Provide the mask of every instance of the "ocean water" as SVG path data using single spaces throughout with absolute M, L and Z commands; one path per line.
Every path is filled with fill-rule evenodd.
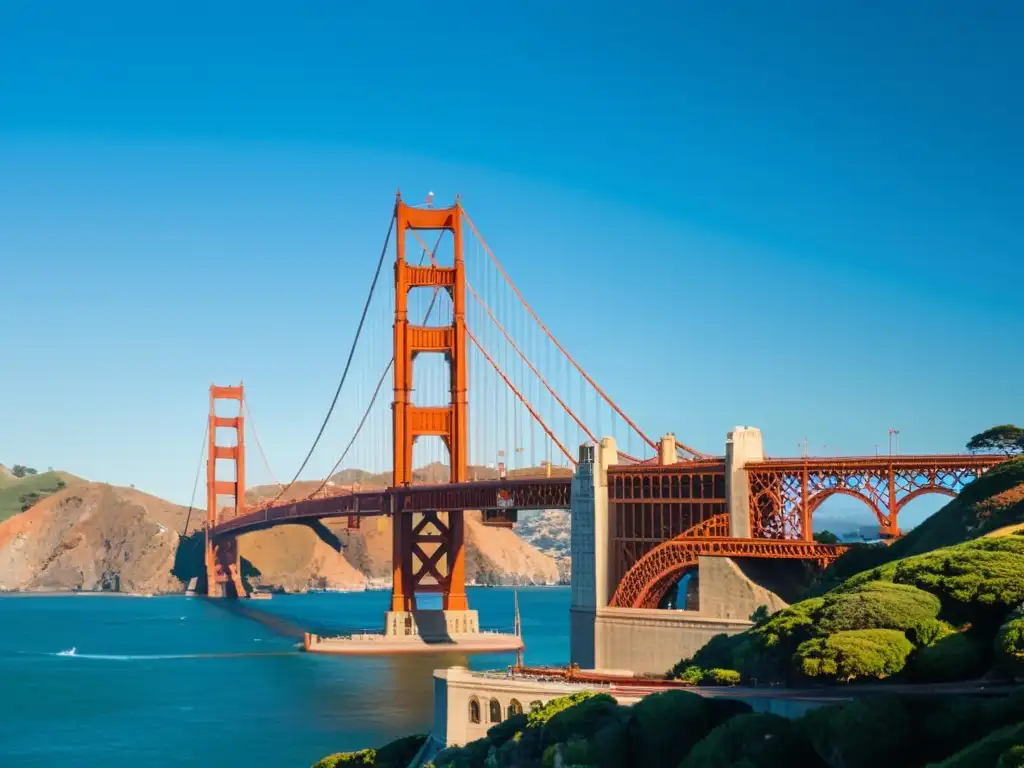
M 390 594 L 384 592 L 282 596 L 242 605 L 186 597 L 0 596 L 0 767 L 13 768 L 73 765 L 82 768 L 240 765 L 249 768 L 302 768 L 331 752 L 379 745 L 399 736 L 426 731 L 431 721 L 433 669 L 459 664 L 479 669 L 503 668 L 514 661 L 514 654 L 371 657 L 332 657 L 296 652 L 294 631 L 345 632 L 364 629 L 379 631 Z M 569 588 L 522 588 L 518 590 L 527 664 L 566 663 L 569 650 Z M 471 588 L 470 599 L 485 629 L 510 631 L 513 623 L 513 590 L 506 588 Z M 75 647 L 75 655 L 58 655 Z

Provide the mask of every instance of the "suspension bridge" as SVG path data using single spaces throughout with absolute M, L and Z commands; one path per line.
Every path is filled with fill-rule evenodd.
M 565 349 L 520 291 L 459 201 L 447 208 L 408 205 L 399 194 L 346 365 L 323 425 L 295 475 L 257 503 L 246 503 L 246 416 L 252 424 L 243 386 L 211 386 L 205 450 L 207 473 L 206 565 L 207 593 L 212 597 L 244 596 L 237 537 L 273 526 L 344 517 L 349 528 L 359 528 L 366 517 L 391 518 L 393 583 L 388 626 L 402 627 L 394 618 L 417 612 L 416 594 L 439 593 L 446 616 L 470 611 L 465 589 L 464 514 L 479 510 L 486 525 L 512 526 L 519 510 L 576 509 L 581 497 L 580 472 L 594 478 L 582 494 L 601 519 L 597 572 L 599 606 L 656 608 L 674 579 L 700 557 L 799 559 L 825 565 L 844 550 L 812 541 L 811 516 L 826 498 L 839 493 L 861 499 L 876 516 L 884 536 L 899 536 L 898 515 L 908 501 L 928 492 L 950 495 L 996 463 L 999 457 L 966 455 L 772 458 L 764 455 L 759 430 L 740 427 L 730 433 L 724 453 L 703 453 L 669 434 L 653 437 L 644 432 Z M 347 406 L 337 419 L 349 436 L 330 471 L 316 483 L 299 479 L 324 435 L 342 395 Z M 381 273 L 393 247 L 392 289 L 382 288 Z M 253 429 L 254 443 L 273 478 L 266 456 Z M 389 378 L 393 386 L 390 400 L 384 393 Z

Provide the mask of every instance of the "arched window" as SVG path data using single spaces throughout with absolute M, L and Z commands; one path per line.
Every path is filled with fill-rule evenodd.
M 469 704 L 469 714 L 470 722 L 476 724 L 481 723 L 481 714 L 480 701 L 475 697 L 471 697 Z
M 502 710 L 499 700 L 491 698 L 489 705 L 489 712 L 490 722 L 494 723 L 498 723 L 502 721 Z
M 522 714 L 523 710 L 521 703 L 517 699 L 513 698 L 510 702 L 508 708 L 508 716 L 510 717 Z
M 542 701 L 536 700 L 530 703 L 530 711 L 532 712 L 536 711 L 540 709 L 544 706 Z

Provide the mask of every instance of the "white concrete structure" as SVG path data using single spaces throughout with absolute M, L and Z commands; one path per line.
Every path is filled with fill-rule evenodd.
M 736 634 L 750 626 L 749 617 L 761 604 L 774 611 L 787 605 L 774 594 L 750 581 L 735 563 L 725 558 L 702 557 L 699 562 L 699 611 L 609 608 L 609 603 L 616 586 L 612 572 L 613 536 L 616 526 L 616 508 L 608 502 L 608 467 L 618 463 L 615 439 L 604 438 L 596 451 L 590 446 L 581 446 L 580 459 L 573 480 L 570 505 L 572 578 L 570 659 L 584 669 L 626 669 L 646 673 L 664 674 L 681 659 L 691 656 L 717 633 Z M 749 536 L 748 494 L 744 467 L 747 461 L 763 458 L 761 433 L 757 428 L 738 427 L 728 435 L 726 457 L 726 491 L 729 504 L 731 536 Z M 676 440 L 670 433 L 659 442 L 659 457 L 667 464 L 676 463 Z
M 749 538 L 751 534 L 750 525 L 748 481 L 744 469 L 748 461 L 760 461 L 764 459 L 763 440 L 760 430 L 753 427 L 736 426 L 727 436 L 726 444 L 725 469 L 726 497 L 728 501 L 729 527 L 730 536 L 737 538 Z

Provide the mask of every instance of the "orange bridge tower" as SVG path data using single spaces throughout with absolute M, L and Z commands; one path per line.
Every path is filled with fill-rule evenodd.
M 246 592 L 241 579 L 240 559 L 237 537 L 229 535 L 215 538 L 212 533 L 217 524 L 242 514 L 244 510 L 245 480 L 245 459 L 243 405 L 243 385 L 223 387 L 211 384 L 207 452 L 207 513 L 205 559 L 208 597 L 246 597 Z M 238 401 L 238 416 L 218 416 L 216 410 L 217 400 Z M 231 461 L 234 465 L 234 480 L 217 480 L 217 460 Z M 217 445 L 217 429 L 233 429 L 237 433 L 232 445 Z M 219 499 L 225 496 L 232 498 L 231 505 L 220 510 Z
M 395 208 L 396 232 L 393 431 L 393 484 L 397 491 L 393 497 L 393 593 L 385 631 L 390 635 L 404 635 L 416 632 L 416 593 L 441 593 L 446 620 L 457 631 L 476 631 L 476 613 L 469 610 L 465 587 L 464 512 L 431 510 L 420 514 L 403 513 L 401 489 L 413 483 L 413 445 L 419 436 L 439 436 L 449 450 L 450 482 L 457 483 L 467 481 L 468 441 L 467 372 L 465 309 L 465 279 L 462 236 L 462 212 L 458 200 L 449 208 L 419 208 L 407 206 L 398 195 Z M 413 384 L 413 361 L 418 353 L 443 353 L 450 370 L 450 403 L 440 406 L 422 406 L 411 403 Z M 454 244 L 453 266 L 440 266 L 431 258 L 431 265 L 417 266 L 406 262 L 405 239 L 408 230 L 452 232 Z M 452 323 L 447 326 L 418 326 L 409 323 L 407 308 L 410 289 L 424 287 L 447 292 L 452 300 Z

